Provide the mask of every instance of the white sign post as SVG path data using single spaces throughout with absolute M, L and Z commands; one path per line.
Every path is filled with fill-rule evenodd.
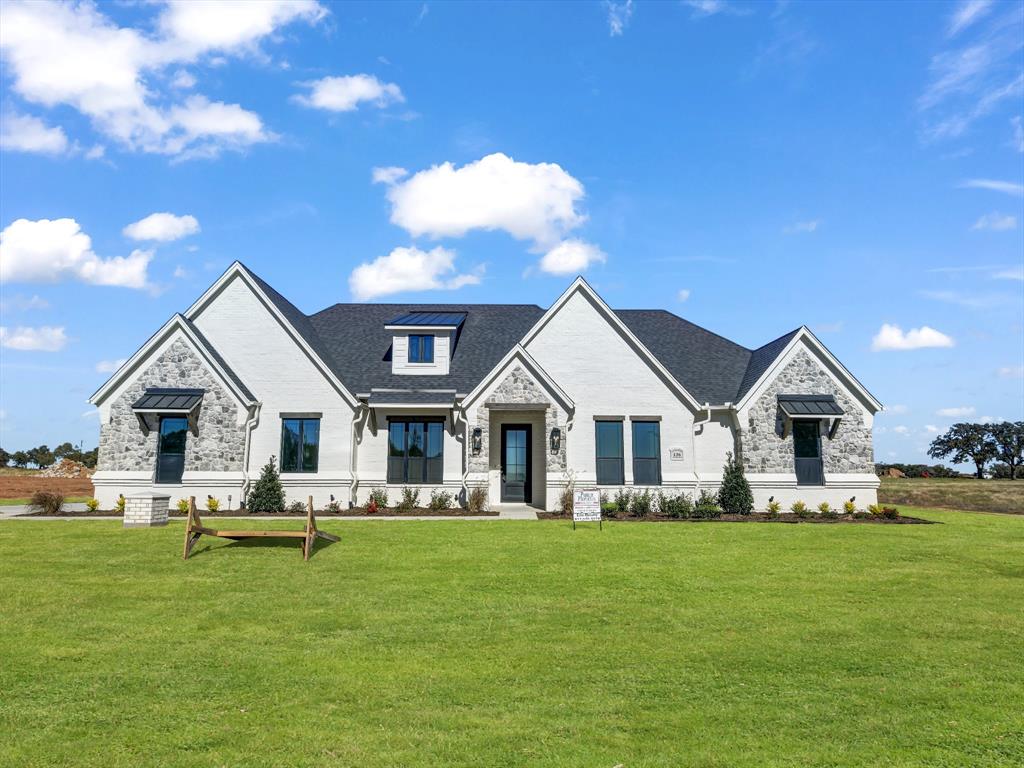
M 600 491 L 595 490 L 576 490 L 573 494 L 573 527 L 574 531 L 577 522 L 599 522 L 599 528 L 602 528 L 602 517 L 600 503 Z

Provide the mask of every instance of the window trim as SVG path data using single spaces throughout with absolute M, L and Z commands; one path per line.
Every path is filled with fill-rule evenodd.
M 396 416 L 387 418 L 386 471 L 386 485 L 434 486 L 444 484 L 444 438 L 446 430 L 447 420 L 445 416 Z M 440 455 L 435 459 L 440 461 L 441 471 L 440 477 L 436 482 L 427 479 L 428 471 L 428 458 L 424 455 L 423 470 L 423 480 L 409 480 L 408 429 L 408 424 L 422 424 L 424 428 L 424 435 L 428 436 L 429 425 L 435 423 L 441 425 Z M 404 425 L 405 443 L 404 447 L 402 477 L 397 480 L 391 476 L 391 425 L 400 423 Z
M 412 365 L 435 365 L 435 348 L 436 346 L 434 334 L 408 334 L 407 339 L 407 362 Z M 417 340 L 417 355 L 421 359 L 413 360 L 412 352 L 414 344 L 414 340 Z M 429 345 L 429 361 L 422 359 L 424 353 Z M 429 339 L 429 344 L 425 342 Z
M 620 418 L 595 419 L 595 483 L 599 486 L 616 486 L 625 485 L 624 460 L 624 420 Z M 605 423 L 619 425 L 619 457 L 602 457 L 599 453 L 599 435 L 600 425 Z M 618 482 L 602 482 L 600 467 L 600 461 L 612 461 L 618 459 Z
M 631 422 L 631 440 L 633 471 L 633 482 L 637 485 L 637 461 L 648 462 L 655 461 L 657 469 L 656 476 L 656 481 L 638 483 L 643 486 L 662 485 L 662 471 L 661 448 L 660 420 L 633 418 Z M 637 457 L 636 448 L 636 426 L 648 424 L 655 425 L 656 442 L 655 457 Z
M 319 450 L 321 431 L 321 417 L 303 417 L 281 414 L 281 428 L 279 462 L 279 473 L 284 474 L 317 474 L 319 469 Z M 285 421 L 299 421 L 299 469 L 285 469 L 283 464 L 285 432 Z M 313 469 L 302 469 L 302 448 L 304 444 L 305 425 L 306 421 L 317 421 L 317 434 L 316 449 Z

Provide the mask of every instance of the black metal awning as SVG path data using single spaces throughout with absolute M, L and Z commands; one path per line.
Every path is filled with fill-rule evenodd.
M 842 416 L 843 412 L 833 395 L 789 395 L 779 394 L 778 399 L 778 405 L 785 414 L 792 418 L 832 418 Z
M 142 413 L 190 414 L 200 403 L 205 392 L 201 389 L 163 388 L 147 388 L 145 392 L 132 406 L 133 412 Z

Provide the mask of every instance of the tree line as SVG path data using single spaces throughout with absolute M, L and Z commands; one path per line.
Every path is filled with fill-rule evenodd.
M 986 466 L 993 462 L 998 462 L 993 468 L 993 476 L 1014 479 L 1024 477 L 1024 421 L 1005 422 L 995 424 L 955 423 L 947 432 L 934 439 L 927 453 L 934 458 L 948 458 L 955 463 L 975 463 L 977 479 L 984 478 Z
M 31 465 L 41 469 L 49 466 L 65 458 L 81 463 L 90 468 L 95 468 L 98 456 L 98 447 L 85 451 L 69 442 L 64 442 L 52 450 L 45 444 L 26 450 L 21 450 L 11 453 L 0 447 L 0 466 L 6 467 L 12 465 L 19 468 L 25 468 Z

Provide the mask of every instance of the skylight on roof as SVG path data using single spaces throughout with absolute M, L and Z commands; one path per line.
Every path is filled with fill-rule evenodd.
M 414 311 L 402 314 L 387 323 L 388 326 L 426 326 L 458 328 L 465 321 L 466 313 L 462 312 L 442 312 Z

